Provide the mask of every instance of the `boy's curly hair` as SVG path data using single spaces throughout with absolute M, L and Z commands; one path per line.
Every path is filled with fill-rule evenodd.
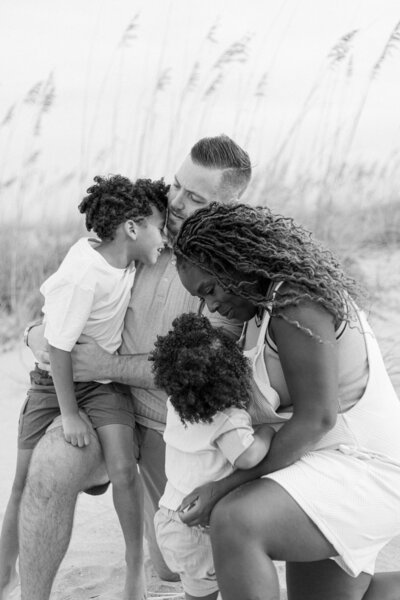
M 88 194 L 79 205 L 79 211 L 86 214 L 86 227 L 88 231 L 93 230 L 100 239 L 113 239 L 115 231 L 119 225 L 130 219 L 135 220 L 152 215 L 152 205 L 162 212 L 167 209 L 167 193 L 170 187 L 165 185 L 163 179 L 153 181 L 149 179 L 138 179 L 134 182 L 127 178 L 120 175 L 114 175 L 107 178 L 99 176 L 94 177 L 95 184 L 87 189 Z
M 164 336 L 157 336 L 155 348 L 148 359 L 154 362 L 152 369 L 155 375 L 155 383 L 166 391 L 173 406 L 178 413 L 183 423 L 210 422 L 217 412 L 232 406 L 246 409 L 250 400 L 250 381 L 251 371 L 248 361 L 234 341 L 225 334 L 222 328 L 214 328 L 206 317 L 192 313 L 180 315 L 173 321 L 171 330 Z

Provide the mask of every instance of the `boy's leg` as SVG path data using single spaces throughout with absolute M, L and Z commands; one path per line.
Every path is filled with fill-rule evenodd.
M 132 427 L 126 425 L 114 424 L 98 427 L 97 431 L 104 454 L 107 469 L 113 488 L 113 496 L 114 504 L 121 526 L 125 540 L 127 569 L 124 596 L 124 600 L 141 600 L 146 596 L 143 565 L 143 489 L 135 458 Z
M 18 518 L 20 505 L 33 449 L 18 449 L 16 471 L 10 496 L 4 516 L 3 521 L 0 539 L 0 600 L 6 600 L 14 587 L 17 585 L 18 579 L 16 571 L 16 563 L 19 551 L 18 540 Z

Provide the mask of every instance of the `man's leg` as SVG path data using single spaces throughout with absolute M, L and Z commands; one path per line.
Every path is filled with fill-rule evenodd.
M 54 578 L 69 545 L 77 496 L 79 492 L 96 483 L 99 475 L 103 471 L 104 463 L 99 442 L 96 436 L 91 435 L 89 447 L 77 448 L 65 442 L 61 426 L 46 433 L 37 445 L 33 454 L 25 488 L 21 503 L 19 527 L 21 600 L 45 600 L 49 598 Z
M 136 424 L 136 432 L 139 445 L 139 466 L 145 488 L 144 501 L 144 515 L 145 535 L 148 545 L 150 557 L 154 567 L 159 577 L 166 581 L 179 581 L 179 575 L 170 571 L 163 558 L 157 543 L 154 525 L 154 516 L 158 509 L 158 503 L 164 491 L 166 483 L 165 468 L 165 444 L 161 432 Z

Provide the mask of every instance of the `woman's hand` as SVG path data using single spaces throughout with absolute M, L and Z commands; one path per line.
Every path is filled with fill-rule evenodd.
M 207 526 L 209 523 L 212 510 L 220 498 L 217 492 L 217 482 L 210 482 L 193 490 L 193 491 L 184 498 L 178 510 L 180 519 L 189 526 L 197 526 L 195 525 Z

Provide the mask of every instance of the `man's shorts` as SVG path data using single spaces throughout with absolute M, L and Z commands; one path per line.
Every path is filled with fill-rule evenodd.
M 166 563 L 172 572 L 179 573 L 185 592 L 193 596 L 200 597 L 209 595 L 219 590 L 215 573 L 210 538 L 207 529 L 199 526 L 189 527 L 181 521 L 177 512 L 161 506 L 154 519 L 157 541 Z
M 33 449 L 44 434 L 47 428 L 60 413 L 60 410 L 52 378 L 47 371 L 42 370 L 36 365 L 35 369 L 30 373 L 31 385 L 27 393 L 27 397 L 21 409 L 18 434 L 18 449 Z M 79 408 L 85 411 L 92 423 L 94 430 L 102 426 L 114 424 L 128 425 L 131 429 L 135 427 L 133 404 L 128 387 L 117 383 L 103 384 L 95 382 L 85 382 L 83 383 L 74 383 L 75 394 Z

